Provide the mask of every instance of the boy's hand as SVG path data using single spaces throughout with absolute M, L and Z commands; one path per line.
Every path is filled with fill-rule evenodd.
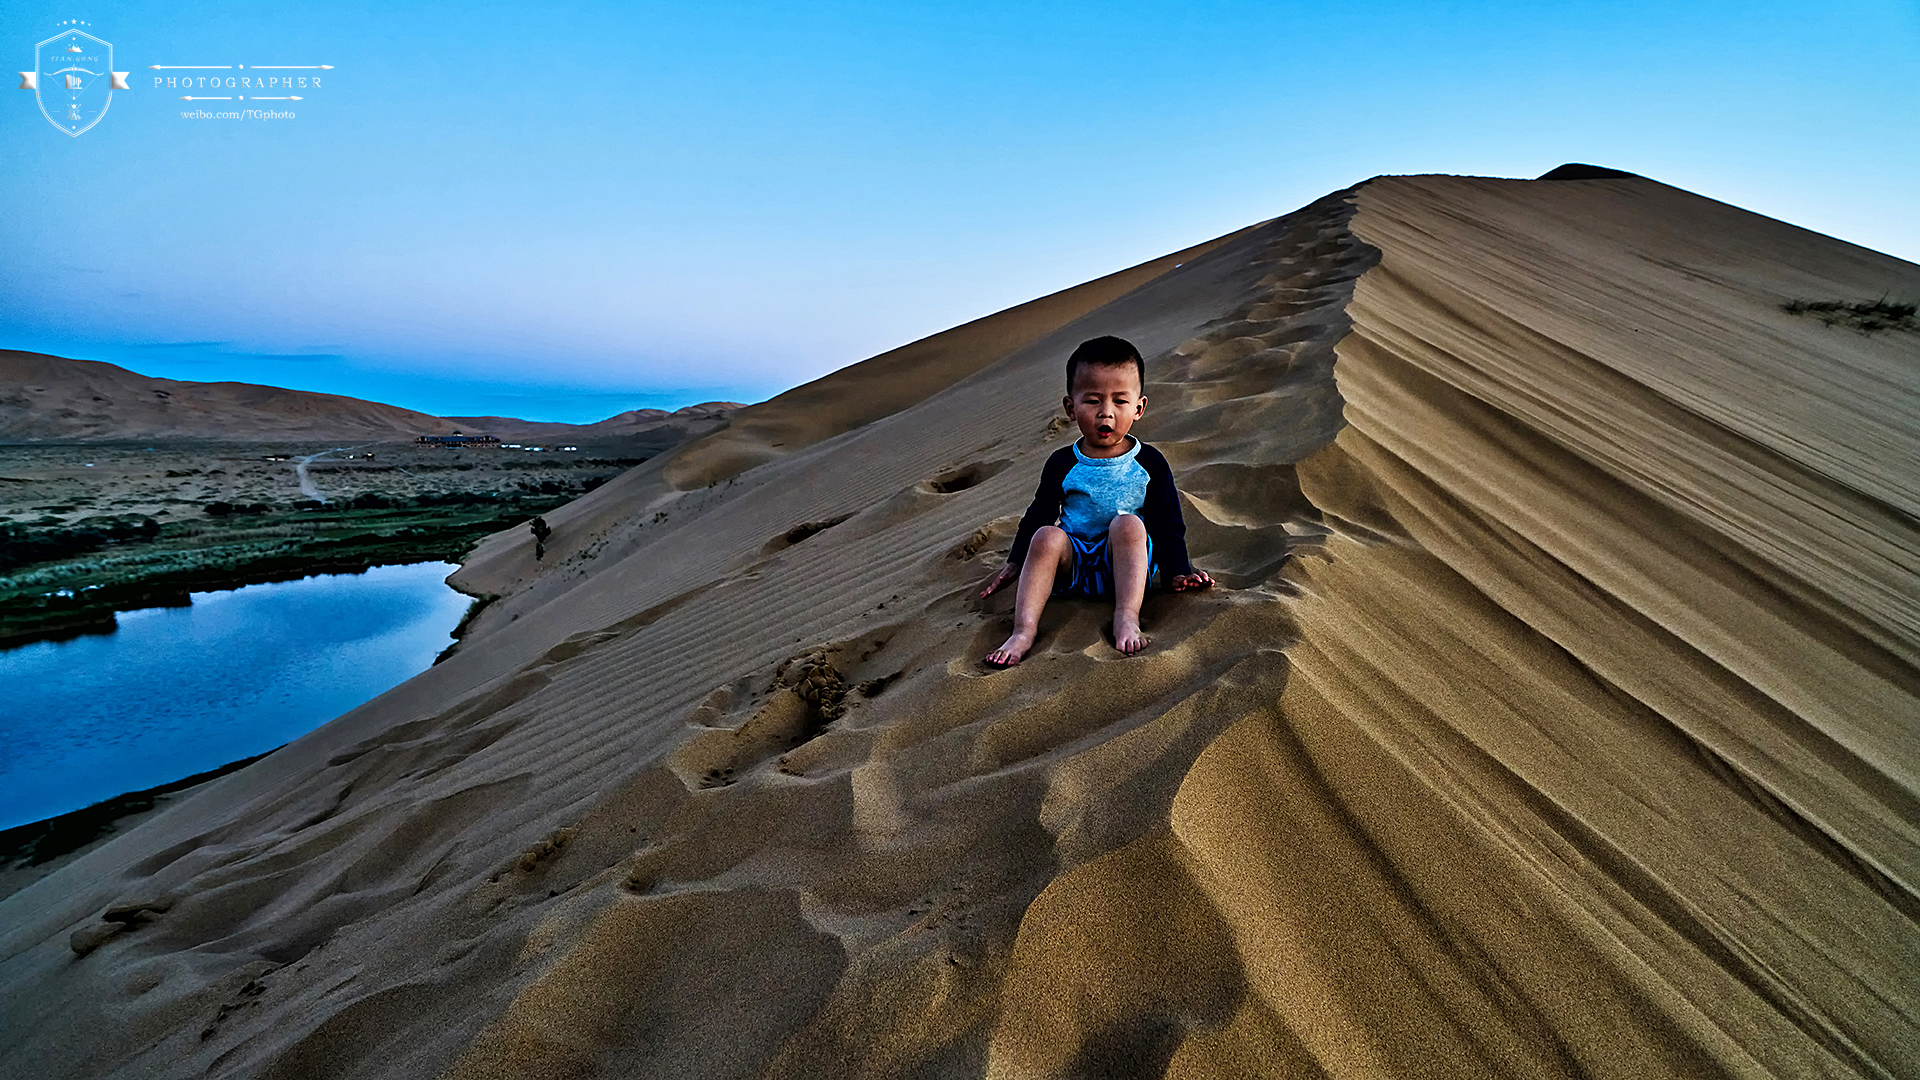
M 981 599 L 985 599 L 1014 579 L 1018 576 L 1017 571 L 1009 564 L 1001 569 L 998 574 L 989 581 L 979 595 Z
M 1191 573 L 1175 576 L 1172 581 L 1172 588 L 1176 591 L 1186 591 L 1192 589 L 1209 588 L 1215 584 L 1212 578 L 1206 572 L 1195 568 Z

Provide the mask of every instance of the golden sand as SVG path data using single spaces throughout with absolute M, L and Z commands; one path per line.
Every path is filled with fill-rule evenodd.
M 543 563 L 523 531 L 494 537 L 456 577 L 470 591 L 501 593 L 448 662 L 165 811 L 0 904 L 0 1070 L 30 1077 L 620 1077 L 1907 1076 L 1920 1056 L 1920 337 L 1898 329 L 1867 335 L 1785 313 L 1783 300 L 1920 296 L 1920 268 L 1639 178 L 1534 182 L 1422 177 L 1377 180 L 1232 236 L 919 342 L 761 405 L 558 511 Z M 1148 600 L 1149 651 L 1120 657 L 1096 605 L 1054 603 L 1028 661 L 999 673 L 978 662 L 1006 634 L 1009 589 L 983 611 L 971 597 L 1001 559 L 1045 456 L 1072 434 L 1054 419 L 1068 350 L 1102 332 L 1133 339 L 1150 361 L 1145 438 L 1167 453 L 1185 494 L 1191 550 L 1221 588 Z

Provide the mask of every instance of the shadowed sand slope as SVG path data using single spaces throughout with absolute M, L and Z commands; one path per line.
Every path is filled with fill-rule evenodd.
M 1221 740 L 1200 763 L 1230 785 L 1272 760 L 1305 770 L 1341 815 L 1314 843 L 1393 891 L 1350 936 L 1315 934 L 1323 966 L 1390 1008 L 1396 1025 L 1454 1036 L 1338 1042 L 1358 1060 L 1425 1072 L 1749 1072 L 1777 1075 L 1913 1075 L 1920 996 L 1917 647 L 1920 618 L 1920 343 L 1911 334 L 1869 337 L 1798 320 L 1778 308 L 1789 297 L 1920 295 L 1920 269 L 1640 179 L 1537 184 L 1429 178 L 1368 184 L 1354 232 L 1384 254 L 1358 287 L 1337 371 L 1349 427 L 1300 468 L 1304 491 L 1336 531 L 1323 554 L 1301 562 L 1300 636 L 1276 726 Z M 1244 888 L 1247 863 L 1283 878 L 1292 864 L 1232 833 L 1266 816 L 1198 791 L 1174 826 L 1255 928 L 1300 909 Z M 1301 985 L 1278 980 L 1271 1001 Z
M 497 536 L 462 574 L 502 597 L 444 663 L 0 903 L 0 1066 L 29 1076 L 407 1077 L 1902 1076 L 1920 1059 L 1920 835 L 1916 490 L 1920 372 L 1912 333 L 1833 330 L 1779 310 L 1787 297 L 1851 300 L 1920 293 L 1919 268 L 1637 178 L 1533 182 L 1424 177 L 1377 180 L 1189 253 L 1090 303 L 918 354 L 896 400 L 867 397 L 882 367 L 821 380 L 799 399 L 635 469 L 557 514 L 544 562 L 522 535 Z M 1100 332 L 1130 337 L 1149 358 L 1147 438 L 1168 454 L 1184 492 L 1191 550 L 1221 588 L 1148 600 L 1149 651 L 1120 657 L 1098 606 L 1055 603 L 1025 664 L 990 673 L 977 660 L 1006 634 L 1006 593 L 984 611 L 969 597 L 1001 559 L 1045 456 L 1072 436 L 1055 418 L 1067 351 Z

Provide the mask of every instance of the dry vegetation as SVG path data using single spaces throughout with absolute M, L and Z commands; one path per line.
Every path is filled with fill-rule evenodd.
M 1868 334 L 1890 329 L 1909 330 L 1920 329 L 1920 322 L 1916 322 L 1916 314 L 1920 307 L 1913 303 L 1893 301 L 1884 296 L 1875 301 L 1855 301 L 1793 299 L 1781 305 L 1783 310 L 1791 314 L 1815 318 L 1829 327 L 1839 325 Z
M 112 629 L 115 610 L 185 602 L 188 592 L 399 562 L 459 558 L 483 535 L 526 521 L 598 485 L 641 459 L 619 444 L 581 446 L 580 450 L 444 449 L 392 442 L 344 448 L 263 443 L 0 446 L 0 643 Z

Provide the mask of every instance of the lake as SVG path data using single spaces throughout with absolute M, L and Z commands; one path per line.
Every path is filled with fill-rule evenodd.
M 192 606 L 120 613 L 117 632 L 59 642 L 39 642 L 0 651 L 0 830 L 57 815 L 124 793 L 156 786 L 272 749 L 304 734 L 430 667 L 471 602 L 443 583 L 453 564 L 421 562 L 192 595 Z

